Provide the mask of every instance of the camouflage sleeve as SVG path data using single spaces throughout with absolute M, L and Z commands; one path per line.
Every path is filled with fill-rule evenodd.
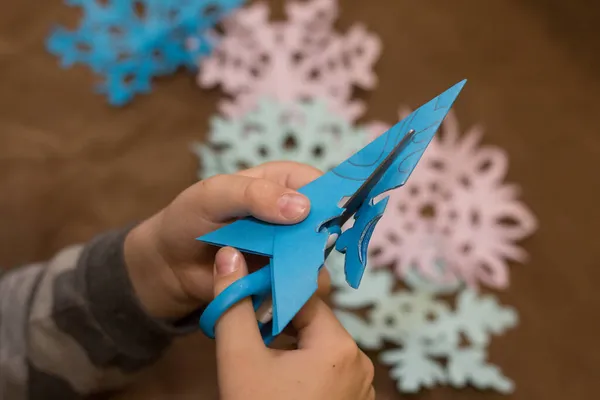
M 63 250 L 47 263 L 33 264 L 5 272 L 0 278 L 0 399 L 78 399 L 90 394 L 119 388 L 133 378 L 139 370 L 155 361 L 162 353 L 174 337 L 196 329 L 195 315 L 177 324 L 156 320 L 145 313 L 135 296 L 124 264 L 123 245 L 127 230 L 103 234 L 84 246 L 74 246 Z

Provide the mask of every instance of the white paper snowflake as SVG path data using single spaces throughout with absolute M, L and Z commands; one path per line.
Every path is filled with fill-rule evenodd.
M 479 146 L 482 131 L 478 128 L 472 128 L 461 137 L 456 117 L 451 110 L 443 123 L 440 131 L 433 139 L 417 167 L 404 187 L 392 192 L 386 211 L 376 228 L 371 243 L 372 249 L 376 249 L 371 258 L 372 264 L 377 266 L 394 264 L 400 277 L 405 277 L 408 268 L 416 268 L 429 280 L 439 283 L 450 283 L 457 280 L 465 282 L 473 287 L 482 284 L 496 288 L 504 288 L 509 284 L 508 261 L 526 261 L 526 254 L 517 242 L 531 234 L 536 228 L 536 220 L 527 207 L 520 201 L 518 187 L 504 182 L 508 165 L 507 156 L 500 148 L 489 146 Z M 384 127 L 380 124 L 373 128 L 382 132 Z M 443 269 L 437 268 L 440 264 L 446 265 Z M 409 110 L 400 114 L 407 115 Z
M 345 120 L 329 112 L 326 104 L 323 100 L 299 101 L 286 104 L 263 97 L 255 108 L 239 118 L 228 119 L 216 116 L 211 119 L 211 128 L 206 143 L 194 143 L 193 150 L 200 159 L 200 168 L 197 175 L 200 179 L 221 173 L 233 173 L 241 169 L 258 165 L 268 161 L 281 160 L 295 161 L 311 165 L 323 171 L 331 169 L 365 145 L 369 139 L 368 131 L 352 125 Z
M 364 112 L 365 106 L 361 101 L 351 99 L 354 85 L 363 89 L 372 89 L 376 84 L 376 76 L 372 70 L 373 66 L 380 54 L 381 46 L 379 38 L 368 32 L 364 26 L 357 24 L 351 27 L 345 36 L 338 33 L 332 28 L 338 12 L 336 0 L 312 0 L 308 1 L 288 1 L 285 7 L 287 22 L 269 22 L 269 7 L 263 3 L 258 3 L 236 12 L 224 25 L 226 34 L 222 37 L 212 56 L 201 61 L 198 82 L 201 87 L 213 87 L 219 85 L 233 99 L 220 102 L 220 109 L 226 115 L 232 117 L 241 116 L 257 103 L 258 97 L 267 96 L 285 102 L 316 97 L 326 99 L 331 110 L 353 121 Z
M 517 323 L 517 316 L 514 310 L 498 305 L 496 299 L 489 295 L 481 295 L 463 285 L 441 288 L 434 286 L 418 275 L 418 269 L 410 270 L 409 290 L 394 290 L 396 276 L 387 269 L 372 269 L 367 267 L 359 289 L 353 289 L 345 283 L 343 255 L 333 251 L 326 264 L 331 274 L 334 291 L 332 299 L 336 309 L 336 315 L 362 348 L 373 350 L 382 348 L 385 341 L 400 346 L 395 349 L 383 351 L 380 356 L 381 363 L 392 366 L 390 376 L 397 381 L 399 391 L 411 393 L 440 384 L 447 384 L 457 387 L 462 387 L 468 384 L 480 389 L 493 389 L 506 394 L 514 389 L 512 381 L 505 377 L 498 368 L 485 362 L 486 349 L 492 334 L 500 334 Z M 453 290 L 457 292 L 454 310 L 438 296 Z M 368 309 L 365 317 L 361 317 L 351 310 Z M 461 342 L 462 338 L 466 339 L 466 344 Z

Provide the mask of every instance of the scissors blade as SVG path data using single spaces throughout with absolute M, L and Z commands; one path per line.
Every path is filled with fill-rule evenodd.
M 363 183 L 354 193 L 342 206 L 345 210 L 345 214 L 354 214 L 358 209 L 368 194 L 377 183 L 383 176 L 387 170 L 393 163 L 398 155 L 403 151 L 410 142 L 415 133 L 415 130 L 411 129 L 390 152 L 386 157 L 375 169 Z

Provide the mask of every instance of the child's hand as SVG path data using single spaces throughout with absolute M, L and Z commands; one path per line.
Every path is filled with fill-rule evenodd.
M 194 239 L 237 218 L 251 215 L 265 221 L 283 224 L 297 223 L 308 215 L 310 205 L 308 199 L 294 190 L 319 177 L 321 172 L 307 165 L 288 162 L 276 162 L 266 164 L 231 175 L 216 176 L 197 183 L 183 192 L 167 207 L 132 230 L 125 241 L 125 259 L 134 289 L 142 304 L 152 316 L 164 318 L 180 318 L 213 299 L 213 264 L 215 249 Z M 319 284 L 321 290 L 328 288 L 328 276 L 323 268 Z M 263 267 L 265 260 L 263 264 L 249 263 L 251 267 Z
M 322 300 L 314 295 L 292 322 L 298 333 L 298 349 L 287 351 L 269 349 L 263 344 L 251 302 L 247 299 L 234 306 L 219 319 L 216 328 L 217 361 L 220 392 L 222 400 L 269 400 L 292 399 L 329 400 L 375 400 L 375 392 L 372 385 L 374 370 L 373 364 L 365 354 L 360 351 L 355 343 Z M 231 248 L 223 248 L 217 254 L 215 262 L 215 296 L 224 290 L 227 286 L 247 273 L 247 267 L 242 254 Z

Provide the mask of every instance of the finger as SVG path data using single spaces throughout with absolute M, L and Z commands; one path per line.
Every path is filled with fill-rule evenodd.
M 360 354 L 360 362 L 362 367 L 365 374 L 365 383 L 371 386 L 373 383 L 374 378 L 375 370 L 373 362 L 365 353 L 361 351 L 359 354 Z
M 308 214 L 310 207 L 310 202 L 306 197 L 289 188 L 270 180 L 239 175 L 219 175 L 200 182 L 190 188 L 190 207 L 194 207 L 203 219 L 215 223 L 223 223 L 235 218 L 251 215 L 264 221 L 283 224 L 296 223 L 304 219 Z
M 298 333 L 298 348 L 330 347 L 333 344 L 338 344 L 347 340 L 354 342 L 351 337 L 322 299 L 317 296 L 313 296 L 300 311 L 293 320 L 292 325 Z
M 325 297 L 330 293 L 331 289 L 331 282 L 330 275 L 327 269 L 328 268 L 321 268 L 321 269 L 318 276 L 318 286 L 317 291 L 316 293 L 321 297 Z
M 322 175 L 323 172 L 309 165 L 295 162 L 285 161 L 276 161 L 262 164 L 258 166 L 242 171 L 238 172 L 238 174 L 251 177 L 267 179 L 289 188 L 297 189 L 313 181 Z
M 376 392 L 374 387 L 372 386 L 371 386 L 368 393 L 366 397 L 366 400 L 375 400 L 376 398 Z
M 235 362 L 240 357 L 249 357 L 248 353 L 254 353 L 266 349 L 263 343 L 251 301 L 247 298 L 239 302 L 221 316 L 215 327 L 215 334 L 217 349 L 217 356 L 220 362 L 226 364 L 230 361 Z M 240 252 L 230 247 L 226 247 L 219 250 L 215 258 L 214 277 L 214 291 L 215 297 L 233 283 L 247 274 L 247 268 L 243 257 Z

